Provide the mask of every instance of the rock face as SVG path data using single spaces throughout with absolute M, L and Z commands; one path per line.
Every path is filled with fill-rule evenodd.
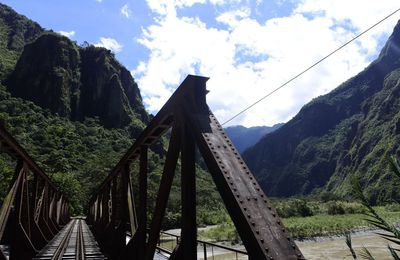
M 69 116 L 78 109 L 77 105 L 79 101 L 80 79 L 80 59 L 79 52 L 72 42 L 65 37 L 54 34 L 45 34 L 38 38 L 35 42 L 26 45 L 18 61 L 14 71 L 6 82 L 12 94 L 18 97 L 29 100 L 62 116 Z
M 363 183 L 367 185 L 372 199 L 381 200 L 392 195 L 393 182 L 388 181 L 385 156 L 390 155 L 400 156 L 400 149 L 398 145 L 400 140 L 400 88 L 400 21 L 390 38 L 381 52 L 380 56 L 363 71 L 328 94 L 317 98 L 303 107 L 295 117 L 276 131 L 263 137 L 257 144 L 244 152 L 245 159 L 267 193 L 274 196 L 287 196 L 317 192 L 321 190 L 333 191 L 345 195 L 349 190 L 349 177 L 354 174 L 359 174 Z
M 20 57 L 14 70 L 5 82 L 9 90 L 14 96 L 33 101 L 38 105 L 73 120 L 82 120 L 86 117 L 98 117 L 105 127 L 114 128 L 127 126 L 136 119 L 146 122 L 148 116 L 143 106 L 139 90 L 129 71 L 120 64 L 109 50 L 92 46 L 82 48 L 77 46 L 66 37 L 53 33 L 45 33 L 35 41 L 26 45 Z
M 241 153 L 245 150 L 250 147 L 256 143 L 265 135 L 269 133 L 274 131 L 284 124 L 277 124 L 271 127 L 267 126 L 262 126 L 250 127 L 248 128 L 240 125 L 236 126 L 226 127 L 225 131 L 234 144 L 237 149 Z

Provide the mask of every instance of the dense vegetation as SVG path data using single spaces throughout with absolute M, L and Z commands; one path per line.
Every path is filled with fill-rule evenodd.
M 12 71 L 17 61 L 18 57 L 23 49 L 26 43 L 30 42 L 37 38 L 43 31 L 40 25 L 32 21 L 21 15 L 19 15 L 13 10 L 7 6 L 0 3 L 0 75 L 0 80 L 4 79 L 4 76 Z
M 364 218 L 367 210 L 361 203 L 350 202 L 342 200 L 325 201 L 318 199 L 308 197 L 306 198 L 285 200 L 287 199 L 276 199 L 272 201 L 281 217 L 284 224 L 294 238 L 301 239 L 314 237 L 339 235 L 356 230 L 366 230 L 376 228 Z M 217 226 L 200 232 L 200 238 L 205 240 L 218 241 L 227 241 L 233 243 L 240 243 L 240 238 L 232 222 L 228 217 L 228 221 L 223 224 Z M 374 210 L 387 220 L 390 225 L 394 225 L 400 223 L 400 207 L 395 204 L 388 204 L 385 206 L 373 206 Z
M 399 141 L 400 140 L 400 24 L 398 24 L 382 51 L 378 59 L 356 76 L 352 78 L 327 95 L 319 97 L 303 107 L 295 117 L 277 130 L 261 139 L 259 143 L 244 152 L 244 158 L 260 182 L 267 194 L 274 196 L 287 196 L 303 194 L 318 193 L 322 191 L 330 191 L 342 195 L 349 194 L 350 188 L 349 182 L 351 175 L 360 174 L 362 184 L 366 186 L 367 195 L 372 203 L 383 202 L 394 198 L 399 199 L 400 182 L 391 182 L 387 174 L 379 174 L 381 169 L 386 169 L 385 159 L 387 155 L 400 155 Z

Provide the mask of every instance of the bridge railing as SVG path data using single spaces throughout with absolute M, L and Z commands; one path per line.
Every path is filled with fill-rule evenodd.
M 68 202 L 52 183 L 49 178 L 12 136 L 7 132 L 2 123 L 0 123 L 0 153 L 4 153 L 16 161 L 15 169 L 8 193 L 4 199 L 0 212 L 0 259 L 30 259 L 43 247 L 48 243 L 61 228 L 65 224 L 69 221 L 69 207 Z
M 139 259 L 152 260 L 155 253 L 177 163 L 180 156 L 181 168 L 181 241 L 174 250 L 170 259 L 197 259 L 196 191 L 195 164 L 195 151 L 196 145 L 202 156 L 248 253 L 250 259 L 305 259 L 283 225 L 275 210 L 238 152 L 206 104 L 206 82 L 208 78 L 190 75 L 183 82 L 146 128 L 104 181 L 90 201 L 88 219 L 103 251 L 114 259 Z M 148 148 L 170 129 L 170 139 L 152 218 L 151 223 L 147 223 L 147 210 Z M 137 219 L 129 170 L 133 161 L 139 161 L 139 182 Z M 126 243 L 126 224 L 134 236 Z
M 198 259 L 205 260 L 210 259 L 214 259 L 219 256 L 223 256 L 225 259 L 229 257 L 229 258 L 237 260 L 245 260 L 249 259 L 247 252 L 242 250 L 206 241 L 197 240 L 197 249 Z M 160 234 L 160 238 L 157 244 L 157 249 L 158 249 L 167 254 L 172 254 L 174 250 L 179 244 L 181 239 L 179 235 L 174 234 L 167 232 L 162 231 Z

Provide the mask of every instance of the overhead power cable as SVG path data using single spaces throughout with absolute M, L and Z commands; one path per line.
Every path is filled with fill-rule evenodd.
M 325 56 L 305 69 L 288 80 L 281 85 L 265 95 L 233 116 L 221 124 L 224 125 L 228 123 L 251 108 L 276 92 L 304 74 L 328 58 L 348 45 L 365 34 L 372 29 L 398 12 L 400 8 L 399 8 L 388 15 L 371 26 L 353 38 L 342 45 Z

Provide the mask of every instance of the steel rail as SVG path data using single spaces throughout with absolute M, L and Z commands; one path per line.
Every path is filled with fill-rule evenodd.
M 82 226 L 82 219 L 78 219 L 78 225 L 76 241 L 76 249 L 75 247 L 76 253 L 75 260 L 84 260 L 85 258 L 85 249 L 83 233 Z
M 54 255 L 52 256 L 51 260 L 60 260 L 62 259 L 67 247 L 69 242 L 75 226 L 77 221 L 77 219 L 74 219 L 69 228 L 69 229 L 66 234 L 63 238 L 59 245 L 55 251 Z

